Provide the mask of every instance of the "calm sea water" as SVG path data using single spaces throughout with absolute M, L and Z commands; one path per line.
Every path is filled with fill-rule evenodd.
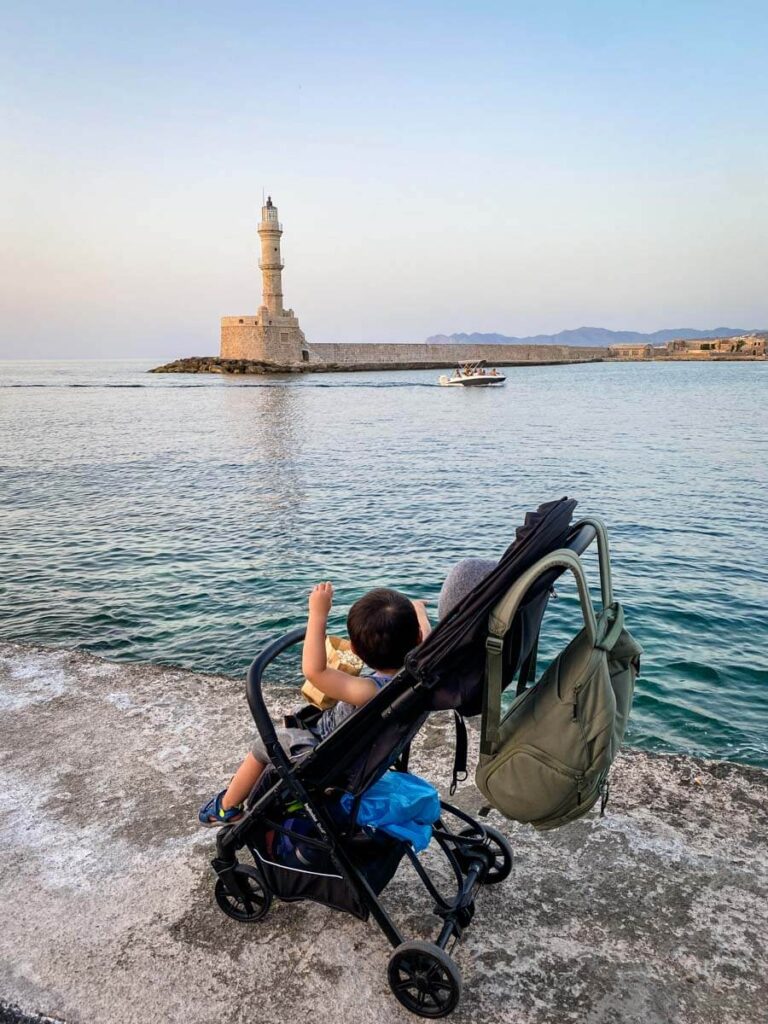
M 628 624 L 646 650 L 628 741 L 647 748 L 686 751 L 768 765 L 768 545 L 765 523 L 768 476 L 767 364 L 608 364 L 510 369 L 504 390 L 465 391 L 435 387 L 436 371 L 259 379 L 147 375 L 145 363 L 0 363 L 0 638 L 79 646 L 109 658 L 160 662 L 233 674 L 241 673 L 266 639 L 303 621 L 307 589 L 318 579 L 333 579 L 337 589 L 336 626 L 341 630 L 347 606 L 371 585 L 389 585 L 433 602 L 449 566 L 462 555 L 500 555 L 527 509 L 565 494 L 579 499 L 579 511 L 604 516 L 612 534 L 616 594 L 626 605 Z M 550 616 L 549 650 L 578 625 L 573 590 L 565 583 Z

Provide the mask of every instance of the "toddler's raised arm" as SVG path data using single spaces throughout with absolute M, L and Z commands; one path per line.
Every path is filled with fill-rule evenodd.
M 366 703 L 376 692 L 376 684 L 364 677 L 356 677 L 332 668 L 328 668 L 325 643 L 327 622 L 333 599 L 333 585 L 329 582 L 316 584 L 309 596 L 309 613 L 302 657 L 302 670 L 306 678 L 323 693 L 333 699 L 345 701 L 356 706 Z

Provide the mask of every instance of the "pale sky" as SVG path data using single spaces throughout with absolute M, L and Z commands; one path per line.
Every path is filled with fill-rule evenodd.
M 3 155 L 0 164 L 0 357 L 150 357 L 218 353 L 218 317 L 255 312 L 260 302 L 257 234 L 262 188 L 272 194 L 284 226 L 284 293 L 311 341 L 418 341 L 433 333 L 489 331 L 523 335 L 588 325 L 643 331 L 667 327 L 768 327 L 768 3 L 698 0 L 503 2 L 328 3 L 190 2 L 7 3 L 0 15 L 0 93 Z

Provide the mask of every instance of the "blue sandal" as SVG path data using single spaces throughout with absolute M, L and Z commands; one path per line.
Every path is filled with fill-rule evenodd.
M 243 810 L 241 806 L 236 806 L 226 810 L 220 804 L 226 790 L 222 790 L 201 807 L 198 817 L 199 823 L 204 827 L 218 827 L 237 823 L 243 816 Z

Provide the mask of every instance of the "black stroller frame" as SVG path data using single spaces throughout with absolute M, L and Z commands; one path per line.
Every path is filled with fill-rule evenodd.
M 303 626 L 275 639 L 255 659 L 248 670 L 246 692 L 251 713 L 271 759 L 237 823 L 219 830 L 213 867 L 217 875 L 215 898 L 222 911 L 240 922 L 257 922 L 268 913 L 273 896 L 288 902 L 311 899 L 364 919 L 372 916 L 394 949 L 389 961 L 388 980 L 394 995 L 410 1011 L 430 1019 L 445 1016 L 457 1006 L 461 993 L 461 976 L 448 951 L 473 920 L 477 892 L 483 885 L 503 882 L 512 871 L 512 850 L 504 835 L 442 799 L 440 817 L 433 827 L 433 838 L 447 860 L 455 882 L 455 891 L 449 899 L 442 894 L 409 843 L 368 833 L 354 823 L 362 793 L 389 769 L 407 771 L 410 743 L 435 705 L 433 685 L 413 662 L 309 753 L 292 761 L 282 748 L 263 695 L 262 679 L 269 664 L 305 639 Z M 378 898 L 404 857 L 410 861 L 434 903 L 433 912 L 442 923 L 434 942 L 407 940 Z M 519 676 L 519 691 L 534 674 L 539 629 L 551 588 L 550 582 L 544 594 L 538 594 L 533 616 L 524 627 L 525 643 L 519 637 L 508 669 Z M 273 853 L 276 837 L 283 835 L 299 842 L 322 859 L 322 868 L 299 870 L 281 865 Z M 557 546 L 582 553 L 595 537 L 595 530 L 586 520 L 560 537 Z M 313 834 L 296 833 L 285 822 L 297 808 L 309 821 Z M 341 821 L 332 809 L 345 791 L 353 796 L 352 812 Z M 237 853 L 247 847 L 254 865 L 239 863 Z M 445 818 L 459 822 L 452 829 Z
M 480 885 L 504 881 L 512 869 L 512 852 L 504 836 L 441 799 L 441 811 L 457 819 L 464 826 L 458 834 L 447 828 L 443 816 L 433 826 L 433 837 L 447 858 L 456 880 L 456 892 L 452 899 L 444 898 L 409 843 L 395 843 L 395 870 L 402 855 L 409 859 L 434 902 L 434 914 L 443 921 L 435 943 L 407 942 L 349 849 L 350 843 L 360 839 L 360 831 L 339 835 L 339 827 L 325 807 L 329 795 L 326 772 L 310 787 L 302 777 L 302 762 L 293 765 L 280 745 L 262 693 L 262 678 L 266 667 L 280 655 L 304 639 L 305 629 L 299 628 L 275 640 L 253 661 L 248 673 L 247 698 L 259 732 L 273 761 L 266 786 L 259 787 L 241 822 L 221 830 L 217 838 L 217 855 L 212 863 L 217 875 L 217 901 L 224 911 L 240 921 L 259 921 L 267 912 L 273 895 L 290 900 L 319 896 L 286 896 L 272 891 L 265 873 L 265 860 L 252 838 L 255 821 L 325 850 L 333 866 L 357 899 L 344 908 L 333 901 L 334 893 L 322 892 L 319 901 L 367 919 L 370 913 L 398 954 L 391 959 L 389 975 L 392 986 L 401 986 L 398 998 L 411 1010 L 429 1017 L 442 1016 L 452 1011 L 460 998 L 461 984 L 458 970 L 447 955 L 441 956 L 452 939 L 458 940 L 474 915 L 474 897 Z M 282 827 L 273 812 L 277 804 L 293 801 L 301 804 L 314 825 L 318 839 L 300 836 Z M 333 750 L 333 777 L 360 758 L 360 750 L 347 737 L 341 757 Z M 253 853 L 255 868 L 238 864 L 236 851 L 245 846 Z M 366 731 L 358 716 L 372 707 L 373 701 L 355 713 L 357 736 Z M 416 977 L 433 971 L 430 979 Z M 403 676 L 389 683 L 388 690 Z M 322 746 L 339 735 L 337 731 Z

